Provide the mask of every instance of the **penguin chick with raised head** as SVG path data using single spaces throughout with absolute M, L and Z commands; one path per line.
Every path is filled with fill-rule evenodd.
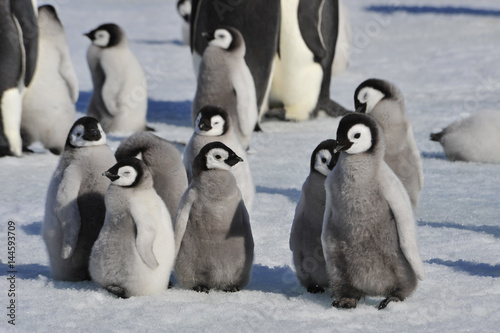
M 131 133 L 149 129 L 146 125 L 147 99 L 147 86 L 145 74 L 139 62 L 129 48 L 129 43 L 124 31 L 117 25 L 112 23 L 106 23 L 85 34 L 92 42 L 88 49 L 87 59 L 92 78 L 94 90 L 87 111 L 87 115 L 96 117 L 101 123 L 106 132 L 122 132 Z
M 188 176 L 188 180 L 191 181 L 193 177 L 191 168 L 195 158 L 203 147 L 210 142 L 218 141 L 223 143 L 233 150 L 236 154 L 245 161 L 242 163 L 238 163 L 230 169 L 236 180 L 237 185 L 242 193 L 245 205 L 249 211 L 251 210 L 255 193 L 255 187 L 251 175 L 249 164 L 246 157 L 246 153 L 236 136 L 233 130 L 232 121 L 227 112 L 221 107 L 217 106 L 207 105 L 201 109 L 196 120 L 194 132 L 189 142 L 185 148 L 183 160 Z
M 229 170 L 242 159 L 221 142 L 212 142 L 203 147 L 195 159 L 193 165 L 193 179 L 182 199 L 175 221 L 175 236 L 177 257 L 175 265 L 175 274 L 177 279 L 182 287 L 207 292 L 213 288 L 228 291 L 238 291 L 248 284 L 254 255 L 254 245 L 249 218 L 241 193 L 232 174 Z
M 253 78 L 244 60 L 245 50 L 245 43 L 242 36 L 238 30 L 232 27 L 222 27 L 205 35 L 210 41 L 203 54 L 198 76 L 197 88 L 192 107 L 192 121 L 194 127 L 200 110 L 206 105 L 218 105 L 224 108 L 230 116 L 235 133 L 244 149 L 248 149 L 251 136 L 257 123 L 258 115 L 256 96 Z
M 165 203 L 173 221 L 180 202 L 181 198 L 188 186 L 188 182 L 181 155 L 177 148 L 170 142 L 150 132 L 139 132 L 130 136 L 122 141 L 115 153 L 115 157 L 119 161 L 127 157 L 136 157 L 144 161 L 152 173 L 153 179 L 153 187 Z
M 89 279 L 88 262 L 92 247 L 104 222 L 105 212 L 104 196 L 109 185 L 109 180 L 101 176 L 102 172 L 108 168 L 116 162 L 113 154 L 106 142 L 106 136 L 102 128 L 96 119 L 91 117 L 83 117 L 76 121 L 70 131 L 58 165 L 52 177 L 47 194 L 42 233 L 49 255 L 52 277 L 57 280 L 77 281 Z
M 120 297 L 141 296 L 158 294 L 167 289 L 175 257 L 175 244 L 172 224 L 169 213 L 163 201 L 153 188 L 153 177 L 147 165 L 142 161 L 133 157 L 127 157 L 102 174 L 111 180 L 105 199 L 106 207 L 106 217 L 104 225 L 92 250 L 89 266 L 92 279 L 108 291 Z
M 423 168 L 421 158 L 413 134 L 411 125 L 405 111 L 404 100 L 402 93 L 395 85 L 387 81 L 376 79 L 368 79 L 359 85 L 356 90 L 354 96 L 354 102 L 356 111 L 368 114 L 374 118 L 381 126 L 385 137 L 385 151 L 384 160 L 399 178 L 403 184 L 410 198 L 414 210 L 418 205 L 419 195 L 424 183 Z
M 341 151 L 337 164 L 325 181 L 326 195 L 326 204 L 321 237 L 328 275 L 335 300 L 332 305 L 339 308 L 355 308 L 360 297 L 371 296 L 385 296 L 378 309 L 384 309 L 390 301 L 402 301 L 416 289 L 418 279 L 423 280 L 425 274 L 417 247 L 416 225 L 409 197 L 399 179 L 384 161 L 384 136 L 380 127 L 374 119 L 364 114 L 354 113 L 341 118 L 337 132 L 337 147 L 334 151 Z
M 329 285 L 321 241 L 321 236 L 326 194 L 324 185 L 326 178 L 335 165 L 338 158 L 338 153 L 334 155 L 334 150 L 336 146 L 336 140 L 325 140 L 316 147 L 311 156 L 310 165 L 310 173 L 303 185 L 300 197 L 296 207 L 294 220 L 293 221 L 289 242 L 290 249 L 293 253 L 293 259 L 298 279 L 302 286 L 306 287 L 308 292 L 313 293 L 323 292 Z
M 63 27 L 53 6 L 49 5 L 39 6 L 38 13 L 39 41 L 36 71 L 23 99 L 23 106 L 21 130 L 25 151 L 30 144 L 39 141 L 54 154 L 58 155 L 62 153 L 68 132 L 75 120 L 76 115 L 75 106 L 79 93 L 77 77 L 71 61 L 69 49 Z

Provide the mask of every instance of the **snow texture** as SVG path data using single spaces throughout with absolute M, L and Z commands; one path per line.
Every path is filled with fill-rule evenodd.
M 392 303 L 383 311 L 376 310 L 380 298 L 365 298 L 352 310 L 339 310 L 331 307 L 331 293 L 312 295 L 299 285 L 295 275 L 288 243 L 290 229 L 302 184 L 308 174 L 310 154 L 320 141 L 335 137 L 338 119 L 324 117 L 303 123 L 265 122 L 263 132 L 253 133 L 249 161 L 257 190 L 251 220 L 255 245 L 255 258 L 250 285 L 237 294 L 213 291 L 208 294 L 174 288 L 155 296 L 118 299 L 92 282 L 59 282 L 51 279 L 48 258 L 41 234 L 46 190 L 59 158 L 34 144 L 35 154 L 0 159 L 0 276 L 1 331 L 38 332 L 125 332 L 129 331 L 216 332 L 378 331 L 385 332 L 497 332 L 500 322 L 500 165 L 447 161 L 440 145 L 429 140 L 429 133 L 467 114 L 483 110 L 500 110 L 500 72 L 498 48 L 500 44 L 500 4 L 493 0 L 434 0 L 423 4 L 418 0 L 400 1 L 385 0 L 373 1 L 354 0 L 346 2 L 351 14 L 354 40 L 350 65 L 346 72 L 332 80 L 331 94 L 335 100 L 353 109 L 353 93 L 358 84 L 371 76 L 395 82 L 405 96 L 406 107 L 423 160 L 425 183 L 416 215 L 419 248 L 427 276 L 412 296 L 402 303 Z M 73 63 L 79 79 L 80 93 L 77 109 L 83 115 L 91 94 L 92 86 L 85 56 L 90 41 L 82 34 L 105 22 L 114 22 L 122 26 L 130 39 L 131 47 L 147 73 L 149 100 L 148 122 L 160 136 L 173 141 L 187 142 L 191 136 L 190 109 L 196 83 L 188 47 L 181 45 L 181 19 L 176 12 L 174 0 L 54 0 L 45 2 L 55 5 L 66 31 Z M 15 222 L 17 272 L 15 283 L 16 326 L 8 324 L 8 276 L 7 241 L 8 221 Z M 107 138 L 114 151 L 124 136 L 116 134 Z

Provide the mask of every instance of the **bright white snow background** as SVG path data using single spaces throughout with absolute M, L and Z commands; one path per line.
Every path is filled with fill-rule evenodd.
M 353 109 L 353 93 L 358 84 L 369 77 L 384 78 L 397 84 L 405 95 L 406 107 L 423 160 L 425 181 L 417 214 L 419 244 L 427 275 L 414 294 L 403 303 L 391 303 L 383 312 L 375 309 L 380 299 L 366 298 L 353 310 L 332 309 L 330 294 L 311 295 L 299 286 L 294 273 L 288 242 L 289 232 L 302 184 L 308 174 L 310 153 L 320 141 L 335 136 L 338 119 L 324 118 L 302 123 L 263 123 L 264 132 L 253 134 L 249 159 L 257 191 L 251 218 L 255 247 L 254 268 L 249 286 L 237 294 L 212 291 L 208 294 L 174 288 L 154 297 L 117 298 L 90 282 L 71 283 L 54 281 L 50 276 L 49 263 L 41 233 L 46 189 L 59 158 L 34 145 L 35 154 L 0 159 L 0 305 L 1 331 L 13 329 L 7 322 L 7 220 L 16 222 L 16 329 L 27 332 L 188 331 L 296 331 L 497 332 L 500 326 L 500 166 L 447 161 L 439 144 L 429 141 L 429 132 L 464 116 L 485 109 L 500 110 L 500 3 L 493 0 L 468 1 L 464 0 L 414 1 L 346 1 L 351 13 L 354 43 L 350 66 L 346 72 L 332 80 L 331 93 L 334 99 Z M 196 85 L 188 47 L 180 45 L 181 27 L 174 0 L 54 0 L 40 3 L 54 4 L 65 28 L 80 87 L 79 112 L 85 112 L 92 87 L 86 60 L 86 50 L 90 42 L 82 34 L 105 22 L 115 22 L 125 29 L 135 53 L 147 72 L 149 88 L 149 122 L 164 139 L 186 142 L 191 137 L 190 108 Z M 109 136 L 109 145 L 115 150 L 123 136 Z M 425 4 L 423 11 L 414 8 Z

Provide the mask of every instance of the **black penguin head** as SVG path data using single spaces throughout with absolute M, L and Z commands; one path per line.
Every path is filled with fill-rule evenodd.
M 244 49 L 244 41 L 242 36 L 240 32 L 236 28 L 227 26 L 223 26 L 211 32 L 201 34 L 207 38 L 209 44 L 231 52 L 240 49 Z
M 216 141 L 208 144 L 203 147 L 195 158 L 193 162 L 193 173 L 201 171 L 206 171 L 215 169 L 220 170 L 230 170 L 231 167 L 238 163 L 243 161 L 243 159 L 236 155 L 236 153 L 220 141 Z
M 84 35 L 91 39 L 92 43 L 97 46 L 104 48 L 111 47 L 118 45 L 122 40 L 124 36 L 123 30 L 117 25 L 113 23 L 108 23 L 102 25 L 91 31 L 85 34 Z
M 228 115 L 224 108 L 218 106 L 208 105 L 202 108 L 199 112 L 196 120 L 195 131 L 198 134 L 206 136 L 220 136 L 225 134 L 229 130 L 230 122 Z
M 394 97 L 394 89 L 392 84 L 387 81 L 372 78 L 364 81 L 356 89 L 354 95 L 354 100 L 355 108 L 357 112 L 367 113 L 371 112 L 378 102 L 384 99 L 390 99 Z
M 330 139 L 321 142 L 314 150 L 311 156 L 310 167 L 310 172 L 318 172 L 326 177 L 336 164 L 338 159 L 339 152 L 333 153 L 337 145 L 336 140 Z
M 106 144 L 106 135 L 97 119 L 90 117 L 82 117 L 75 122 L 69 132 L 66 142 L 66 147 L 78 148 L 83 147 L 96 146 Z
M 113 185 L 124 187 L 134 187 L 142 181 L 145 176 L 145 171 L 147 167 L 144 162 L 134 157 L 128 157 L 121 160 L 108 170 L 103 173 L 103 177 L 104 176 L 108 177 L 111 181 Z
M 343 151 L 349 154 L 357 154 L 366 152 L 370 153 L 375 151 L 375 149 L 379 143 L 380 138 L 379 131 L 379 126 L 373 118 L 367 115 L 360 113 L 353 113 L 343 117 L 340 122 L 337 131 L 337 146 L 334 151 L 336 153 L 340 151 Z
M 185 22 L 189 23 L 192 10 L 192 7 L 191 0 L 178 0 L 177 5 L 177 10 L 179 14 L 184 20 Z

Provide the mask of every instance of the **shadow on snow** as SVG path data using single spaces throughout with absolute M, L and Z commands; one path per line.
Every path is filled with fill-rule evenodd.
M 256 186 L 256 192 L 258 193 L 273 194 L 277 194 L 282 195 L 289 198 L 292 202 L 298 202 L 301 192 L 300 190 L 295 189 L 291 188 L 285 189 L 273 188 L 262 186 Z
M 461 230 L 471 231 L 481 233 L 485 233 L 491 235 L 496 238 L 500 238 L 500 226 L 478 225 L 464 225 L 451 222 L 427 222 L 419 221 L 418 224 L 420 226 L 427 226 L 435 228 L 451 228 Z
M 365 8 L 368 11 L 376 12 L 388 15 L 390 15 L 396 12 L 403 12 L 416 15 L 421 14 L 455 15 L 487 16 L 491 16 L 496 17 L 500 16 L 500 10 L 496 9 L 474 8 L 469 7 L 447 6 L 425 6 L 391 5 L 372 5 Z
M 473 276 L 488 277 L 500 277 L 500 265 L 491 265 L 483 263 L 476 263 L 468 261 L 462 260 L 453 261 L 449 260 L 443 260 L 438 258 L 434 258 L 426 261 L 428 263 L 441 265 L 449 267 L 458 272 L 464 272 L 469 274 Z

